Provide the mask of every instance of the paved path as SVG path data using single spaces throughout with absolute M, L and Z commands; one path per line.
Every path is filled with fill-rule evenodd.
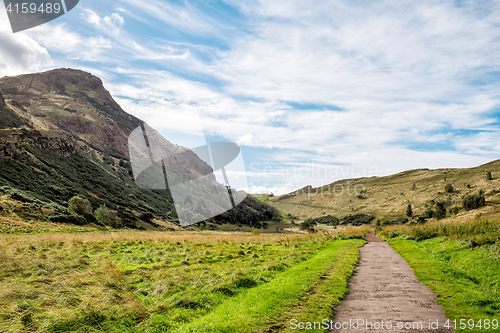
M 442 327 L 447 320 L 441 306 L 436 304 L 436 297 L 432 291 L 417 279 L 413 271 L 402 257 L 385 242 L 373 234 L 367 235 L 368 243 L 360 249 L 360 259 L 355 271 L 349 282 L 350 293 L 335 310 L 336 317 L 332 320 L 339 327 L 340 323 L 344 323 L 344 329 L 330 331 L 333 332 L 437 332 L 452 332 Z M 439 329 L 429 329 L 429 318 L 431 323 L 438 321 Z M 350 319 L 352 323 L 358 322 L 359 326 L 351 325 L 347 327 Z M 387 329 L 389 321 L 392 325 L 392 329 Z M 399 326 L 407 325 L 401 329 L 396 328 L 399 322 Z M 383 319 L 384 329 L 380 326 Z M 371 323 L 372 330 L 367 322 Z

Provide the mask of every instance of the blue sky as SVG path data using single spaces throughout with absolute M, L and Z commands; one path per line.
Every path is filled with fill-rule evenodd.
M 172 141 L 182 143 L 177 131 L 193 134 L 201 128 L 211 139 L 235 141 L 241 145 L 248 173 L 248 191 L 283 193 L 308 185 L 318 186 L 339 179 L 360 176 L 386 175 L 414 168 L 467 167 L 478 165 L 499 158 L 500 62 L 500 2 L 491 1 L 202 1 L 118 0 L 114 1 L 81 0 L 78 6 L 66 15 L 47 24 L 12 35 L 4 8 L 0 9 L 0 76 L 21 74 L 63 67 L 80 68 L 101 77 L 106 87 L 125 110 L 145 120 Z M 240 172 L 233 172 L 232 177 L 241 177 Z

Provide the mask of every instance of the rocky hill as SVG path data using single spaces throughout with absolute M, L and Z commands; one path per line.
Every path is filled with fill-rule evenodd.
M 94 222 L 92 218 L 81 220 L 68 212 L 68 202 L 75 194 L 88 198 L 94 210 L 104 205 L 110 209 L 117 211 L 120 218 L 120 226 L 137 227 L 139 217 L 148 222 L 155 216 L 158 225 L 179 224 L 169 190 L 147 190 L 139 188 L 135 183 L 129 159 L 128 135 L 143 122 L 122 109 L 104 87 L 100 79 L 86 72 L 70 69 L 58 69 L 50 72 L 0 78 L 0 205 L 4 213 L 8 211 L 23 217 L 80 224 Z M 237 223 L 262 227 L 262 221 L 278 217 L 275 210 L 248 197 L 244 202 L 232 210 L 211 220 L 212 224 Z M 179 162 L 186 174 L 186 179 L 193 179 L 198 174 L 211 173 L 211 167 L 205 163 L 193 152 L 178 155 L 184 160 Z M 173 153 L 186 149 L 164 140 L 161 149 Z

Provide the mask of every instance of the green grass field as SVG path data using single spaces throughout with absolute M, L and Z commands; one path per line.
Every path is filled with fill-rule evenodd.
M 305 319 L 331 318 L 335 306 L 347 291 L 347 280 L 356 265 L 358 254 L 357 248 L 365 242 L 361 239 L 342 240 L 345 235 L 270 235 L 194 233 L 126 232 L 102 233 L 78 234 L 0 235 L 0 244 L 3 250 L 0 254 L 0 331 L 5 332 L 193 332 L 199 332 L 201 327 L 214 332 L 264 332 L 272 327 L 287 329 L 290 318 Z M 357 238 L 367 231 L 359 229 Z
M 389 238 L 389 243 L 408 263 L 414 270 L 418 279 L 431 288 L 438 297 L 438 304 L 443 305 L 446 316 L 452 320 L 457 320 L 457 327 L 456 332 L 492 332 L 495 320 L 499 329 L 500 317 L 500 243 L 499 238 L 500 223 L 489 221 L 475 221 L 462 224 L 449 224 L 430 226 L 402 227 L 403 226 L 384 228 L 381 234 Z

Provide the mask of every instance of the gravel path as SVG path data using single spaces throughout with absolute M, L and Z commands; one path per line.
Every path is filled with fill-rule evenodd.
M 413 271 L 402 257 L 385 242 L 373 234 L 367 235 L 368 243 L 360 249 L 360 259 L 355 271 L 349 282 L 350 293 L 335 310 L 336 317 L 332 320 L 338 327 L 343 323 L 343 329 L 336 329 L 330 332 L 432 332 L 437 333 L 452 331 L 442 327 L 447 321 L 441 306 L 436 304 L 436 297 L 431 290 L 417 279 Z M 436 321 L 438 321 L 438 328 L 434 330 Z M 430 330 L 429 323 L 434 323 Z M 390 321 L 392 328 L 388 328 Z M 384 325 L 382 330 L 382 320 Z

